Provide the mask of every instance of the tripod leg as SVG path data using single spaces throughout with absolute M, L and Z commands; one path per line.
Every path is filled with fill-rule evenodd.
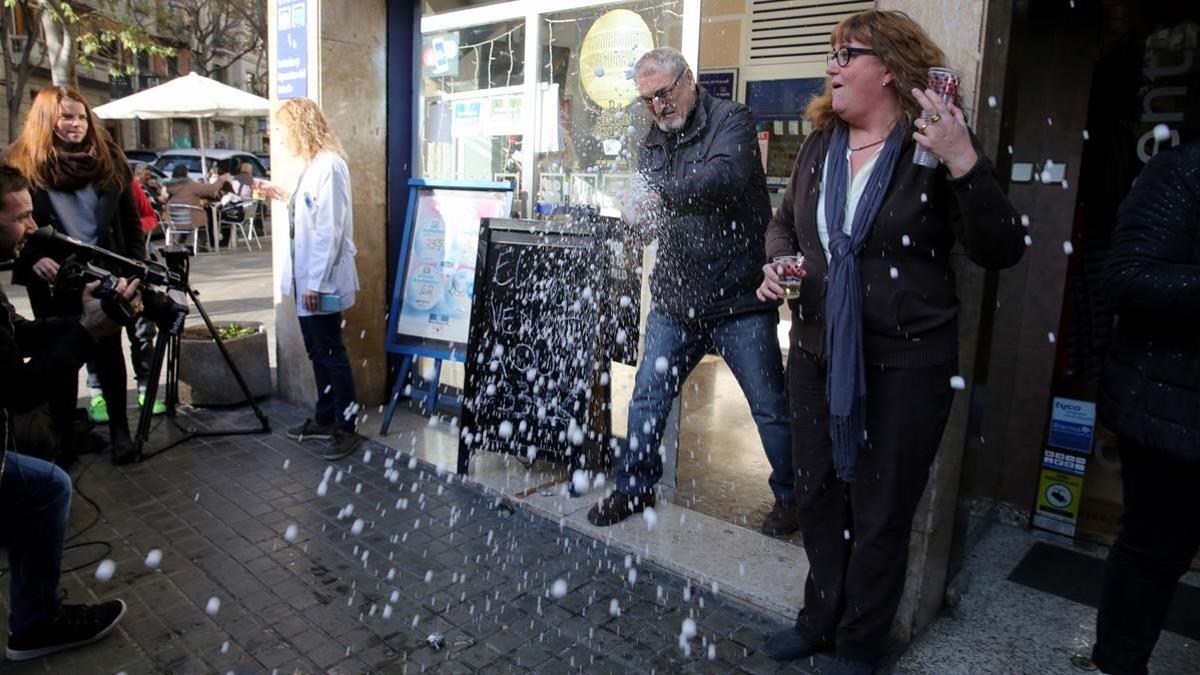
M 188 294 L 202 318 L 210 334 L 217 346 L 230 370 L 246 398 L 246 402 L 251 406 L 262 427 L 262 432 L 266 433 L 270 431 L 270 425 L 269 420 L 254 400 L 247 384 L 232 359 L 224 343 L 206 311 L 200 301 L 196 292 L 189 285 L 186 290 Z
M 134 439 L 134 455 L 137 460 L 141 460 L 143 447 L 149 437 L 149 432 L 153 410 L 153 402 L 156 400 L 160 377 L 169 342 L 175 337 L 166 331 L 160 329 L 155 344 L 152 366 L 148 375 L 146 397 L 147 404 L 142 406 L 139 417 L 136 435 Z

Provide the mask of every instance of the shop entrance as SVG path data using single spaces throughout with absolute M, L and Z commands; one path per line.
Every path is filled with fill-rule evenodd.
M 1113 324 L 1113 312 L 1104 293 L 1104 270 L 1118 207 L 1149 157 L 1194 136 L 1200 122 L 1200 9 L 1193 3 L 1143 3 L 1130 0 L 1069 3 L 1013 2 L 1007 65 L 989 83 L 986 65 L 981 97 L 1002 108 L 997 165 L 1015 206 L 1027 219 L 1030 247 L 1021 266 L 993 280 L 995 331 L 982 331 L 981 353 L 989 355 L 977 380 L 962 474 L 951 575 L 991 520 L 1032 525 L 1083 541 L 1111 544 L 1117 534 L 1122 510 L 1120 468 L 1115 439 L 1096 417 L 1100 378 Z

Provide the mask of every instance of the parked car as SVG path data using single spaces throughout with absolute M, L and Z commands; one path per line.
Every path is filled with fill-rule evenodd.
M 257 178 L 269 178 L 269 171 L 253 153 L 227 149 L 205 149 L 204 155 L 209 164 L 216 162 L 222 173 L 237 174 L 242 163 L 250 163 L 252 174 Z M 199 149 L 169 149 L 159 154 L 154 164 L 168 176 L 172 174 L 175 166 L 182 163 L 186 166 L 190 177 L 196 180 L 206 180 L 206 173 L 201 165 L 201 155 Z
M 127 159 L 131 164 L 135 162 L 146 163 L 152 163 L 156 161 L 160 153 L 159 151 L 143 149 L 132 149 L 124 151 Z
M 254 155 L 258 158 L 265 168 L 269 175 L 270 169 L 270 156 L 269 152 L 255 152 Z

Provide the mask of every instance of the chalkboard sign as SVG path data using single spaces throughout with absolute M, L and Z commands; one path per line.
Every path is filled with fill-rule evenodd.
M 638 305 L 636 292 L 641 282 L 630 266 L 633 258 L 613 235 L 616 220 L 590 218 L 567 222 L 486 219 L 481 229 L 471 326 L 467 352 L 458 466 L 459 473 L 466 473 L 470 454 L 479 451 L 507 452 L 531 461 L 542 455 L 569 461 L 572 467 L 597 468 L 606 464 L 610 442 L 609 370 L 612 358 L 636 362 Z

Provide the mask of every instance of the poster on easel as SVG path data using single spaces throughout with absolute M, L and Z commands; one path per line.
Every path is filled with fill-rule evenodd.
M 393 309 L 392 343 L 412 343 L 445 349 L 447 356 L 457 347 L 460 354 L 468 339 L 480 224 L 481 219 L 506 216 L 511 208 L 512 192 L 508 183 L 478 183 L 414 181 L 409 221 L 406 225 Z

